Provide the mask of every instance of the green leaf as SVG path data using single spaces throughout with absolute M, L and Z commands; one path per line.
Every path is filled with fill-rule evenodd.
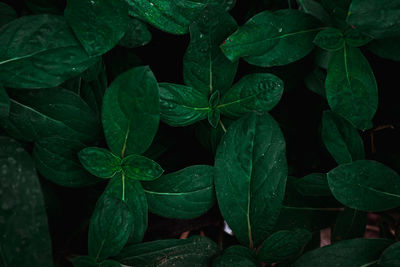
M 177 0 L 173 1 L 165 0 L 152 0 L 151 2 L 147 0 L 125 0 L 129 5 L 129 14 L 147 22 L 160 29 L 169 33 L 176 34 L 184 34 L 188 32 L 188 27 L 197 16 L 204 9 L 205 5 L 204 3 L 200 3 L 192 0 Z
M 123 0 L 67 0 L 67 5 L 64 12 L 65 18 L 86 51 L 91 56 L 102 55 L 115 46 L 124 35 L 128 27 L 129 20 L 127 3 Z
M 145 23 L 135 18 L 131 17 L 129 17 L 129 21 L 127 29 L 123 37 L 119 42 L 118 44 L 121 46 L 128 48 L 133 48 L 143 46 L 149 43 L 152 37 L 152 35 L 148 29 Z
M 88 242 L 89 244 L 89 255 L 95 257 L 96 261 L 102 260 L 119 253 L 125 245 L 128 240 L 134 218 L 127 204 L 119 199 L 107 193 L 103 193 L 103 194 L 98 201 L 90 221 Z
M 358 48 L 344 46 L 344 49 L 334 52 L 329 64 L 327 77 L 325 83 L 327 99 L 329 105 L 334 112 L 348 120 L 356 127 L 362 130 L 368 129 L 372 127 L 371 121 L 377 109 L 378 103 L 378 95 L 377 86 L 373 72 L 368 62 Z
M 16 141 L 6 137 L 0 137 L 0 164 L 1 168 L 0 177 L 1 190 L 0 193 L 0 201 L 1 205 L 0 214 L 0 264 L 3 266 L 30 266 L 35 267 L 52 266 L 51 243 L 48 227 L 46 211 L 40 186 L 34 164 L 29 155 Z
M 27 141 L 35 141 L 46 137 L 57 136 L 84 142 L 91 142 L 99 139 L 101 132 L 100 122 L 93 111 L 89 107 L 79 96 L 72 92 L 61 88 L 52 88 L 50 89 L 28 90 L 17 90 L 9 91 L 10 101 L 10 111 L 8 119 L 4 121 L 3 125 L 5 129 L 9 134 Z
M 366 212 L 356 210 L 348 208 L 346 208 L 341 212 L 340 212 L 337 218 L 332 234 L 332 241 L 334 242 L 342 240 L 355 238 L 364 236 L 366 230 L 367 214 Z
M 400 251 L 400 242 L 396 242 L 384 250 L 378 262 L 378 266 L 387 267 L 395 267 L 400 265 L 400 257 L 399 259 Z
M 358 132 L 349 122 L 337 115 L 330 111 L 324 111 L 322 118 L 322 128 L 321 132 L 322 140 L 325 146 L 329 152 L 338 164 L 347 163 L 357 160 L 364 159 L 365 155 L 363 142 Z
M 217 90 L 224 92 L 231 86 L 236 73 L 238 62 L 233 63 L 227 59 L 220 49 L 219 46 L 225 39 L 237 29 L 236 21 L 224 10 L 214 5 L 208 5 L 203 12 L 190 26 L 190 43 L 184 55 L 183 68 L 183 72 L 185 84 L 192 87 L 207 96 Z
M 377 261 L 380 255 L 393 241 L 385 239 L 366 239 L 357 239 L 347 240 L 335 243 L 332 245 L 322 247 L 306 253 L 296 261 L 293 267 L 302 267 L 319 266 L 332 267 L 336 266 L 347 267 L 359 267 L 371 265 Z
M 330 51 L 335 51 L 340 49 L 343 48 L 344 44 L 344 37 L 341 31 L 335 28 L 326 28 L 319 32 L 318 33 L 314 39 L 314 44 L 323 49 Z
M 9 23 L 0 29 L 0 43 L 9 45 L 0 47 L 0 80 L 6 87 L 21 88 L 45 88 L 57 86 L 68 79 L 79 74 L 89 67 L 94 64 L 97 59 L 89 57 L 74 36 L 63 17 L 52 15 L 35 15 L 31 16 L 24 16 Z
M 399 37 L 395 37 L 376 40 L 372 41 L 368 46 L 368 49 L 372 52 L 380 57 L 396 61 L 400 61 L 400 50 L 398 49 L 398 45 L 400 42 L 400 35 Z
M 355 29 L 352 28 L 348 28 L 344 33 L 344 38 L 347 45 L 354 47 L 364 46 L 372 40 L 373 39 L 368 36 L 363 34 L 359 31 Z
M 223 95 L 219 105 L 216 108 L 220 110 L 223 115 L 233 118 L 239 117 L 252 111 L 261 112 L 268 111 L 275 107 L 280 100 L 283 93 L 283 81 L 275 75 L 266 73 L 253 73 L 255 74 L 246 75 L 233 86 L 228 92 Z
M 190 219 L 198 217 L 210 209 L 215 204 L 214 173 L 214 167 L 205 165 L 198 165 L 196 166 L 190 166 L 178 171 L 164 175 L 155 181 L 151 182 L 145 182 L 142 184 L 146 193 L 149 209 L 151 212 L 167 218 Z
M 306 196 L 314 196 L 318 197 L 323 196 L 332 196 L 331 192 L 328 185 L 327 179 L 327 175 L 324 173 L 314 173 L 307 175 L 302 178 L 298 179 L 295 180 L 294 184 L 296 189 L 301 195 Z
M 206 267 L 211 263 L 211 259 L 219 252 L 218 246 L 211 240 L 205 237 L 194 236 L 187 239 L 170 239 L 160 240 L 138 244 L 125 247 L 116 258 L 120 262 L 125 265 L 134 266 L 155 266 L 160 267 L 175 266 L 179 267 L 180 266 Z
M 276 232 L 267 238 L 262 244 L 258 252 L 257 256 L 258 260 L 266 263 L 267 264 L 278 263 L 287 261 L 293 259 L 302 253 L 303 250 L 306 245 L 312 238 L 312 234 L 308 231 L 304 229 L 295 229 L 291 230 L 285 230 Z
M 252 253 L 248 248 L 242 246 L 236 245 L 228 248 L 224 250 L 223 254 L 213 260 L 212 265 L 212 267 L 228 267 L 232 266 L 245 267 L 254 267 L 259 266 Z
M 33 156 L 37 168 L 40 174 L 47 179 L 59 185 L 70 187 L 81 187 L 95 184 L 101 180 L 94 176 L 93 176 L 84 169 L 80 163 L 77 154 L 81 150 L 86 147 L 85 145 L 76 140 L 67 139 L 59 137 L 50 137 L 37 140 L 33 148 Z
M 65 1 L 61 0 L 25 0 L 23 1 L 31 12 L 35 14 L 53 14 L 62 15 L 63 12 L 63 8 L 65 7 Z
M 10 109 L 10 100 L 8 95 L 4 87 L 0 84 L 0 119 L 2 119 L 8 117 Z
M 268 235 L 272 229 L 279 214 L 284 194 L 288 169 L 286 161 L 285 140 L 278 125 L 269 114 L 257 115 L 252 113 L 238 120 L 231 125 L 223 137 L 218 147 L 215 162 L 215 181 L 216 193 L 220 209 L 223 216 L 239 241 L 252 248 L 260 244 Z
M 394 171 L 381 163 L 370 160 L 360 160 L 355 162 L 340 165 L 328 173 L 328 182 L 331 190 L 336 199 L 348 207 L 364 211 L 381 211 L 395 208 L 400 206 L 400 176 Z
M 330 16 L 324 8 L 319 2 L 312 0 L 298 0 L 298 3 L 302 11 L 308 14 L 313 16 L 318 19 L 326 25 L 330 25 L 332 24 L 332 20 Z
M 4 25 L 17 18 L 17 14 L 15 10 L 10 6 L 5 3 L 1 2 L 0 3 L 0 27 L 2 27 Z
M 326 99 L 325 86 L 326 72 L 321 68 L 317 67 L 305 77 L 304 81 L 308 89 L 321 96 Z
M 106 260 L 102 262 L 101 262 L 99 266 L 100 267 L 122 267 L 122 266 L 119 262 L 112 260 Z
M 242 57 L 249 63 L 254 65 L 266 67 L 273 66 L 285 65 L 298 60 L 307 55 L 314 47 L 312 41 L 319 30 L 318 23 L 313 17 L 297 10 L 291 9 L 286 10 L 279 10 L 274 12 L 268 11 L 261 12 L 249 20 L 227 39 L 221 47 L 226 56 L 232 61 L 235 61 Z
M 213 109 L 208 112 L 208 121 L 213 128 L 217 128 L 218 124 L 220 120 L 220 114 L 221 114 L 219 110 L 217 109 Z
M 74 267 L 98 267 L 99 265 L 94 257 L 88 256 L 79 256 L 75 258 L 72 261 Z
M 160 165 L 156 162 L 146 157 L 138 155 L 130 155 L 122 159 L 122 169 L 127 178 L 144 181 L 149 181 L 154 180 L 160 177 L 164 171 Z
M 333 26 L 338 28 L 342 30 L 348 27 L 348 25 L 346 22 L 346 18 L 348 14 L 348 12 L 349 6 L 352 0 L 337 0 L 333 1 L 329 0 L 320 0 L 321 4 L 331 17 Z
M 110 86 L 106 92 L 103 102 L 102 119 L 104 131 L 107 143 L 111 151 L 120 156 L 132 154 L 141 154 L 149 147 L 157 131 L 160 117 L 159 94 L 159 89 L 155 78 L 149 67 L 136 67 L 125 72 L 117 77 Z
M 386 38 L 400 35 L 400 23 L 399 19 L 400 13 L 400 1 L 384 0 L 353 0 L 348 11 L 347 22 L 358 30 L 376 39 Z
M 209 111 L 210 110 L 207 97 L 191 87 L 181 85 L 165 83 L 159 83 L 160 94 L 160 98 L 161 120 L 171 126 L 186 126 L 195 123 L 195 122 L 206 118 Z
M 92 174 L 98 177 L 103 178 L 110 178 L 114 177 L 117 173 L 121 171 L 121 159 L 117 156 L 112 153 L 108 150 L 103 148 L 91 147 L 87 147 L 78 152 L 78 156 L 80 161 L 84 168 Z
M 139 181 L 127 178 L 124 174 L 118 174 L 110 181 L 106 189 L 105 188 L 105 193 L 110 194 L 119 199 L 123 200 L 128 206 L 133 216 L 132 228 L 129 237 L 128 244 L 141 242 L 147 228 L 148 216 L 148 207 L 145 193 Z

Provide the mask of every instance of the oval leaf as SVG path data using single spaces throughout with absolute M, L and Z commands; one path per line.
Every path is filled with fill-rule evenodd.
M 121 159 L 117 156 L 116 156 L 106 149 L 94 147 L 88 147 L 78 152 L 78 156 L 80 161 L 86 170 L 87 170 L 92 174 L 98 177 L 103 178 L 112 178 L 116 173 L 121 171 Z
M 333 51 L 338 50 L 342 48 L 344 44 L 344 37 L 341 31 L 335 28 L 328 28 L 318 32 L 318 33 L 314 39 L 314 41 L 313 41 L 317 46 L 321 48 L 329 51 Z
M 122 169 L 125 175 L 129 178 L 137 180 L 147 181 L 154 180 L 160 177 L 164 171 L 160 165 L 156 162 L 146 157 L 138 155 L 132 155 L 125 157 L 122 161 Z

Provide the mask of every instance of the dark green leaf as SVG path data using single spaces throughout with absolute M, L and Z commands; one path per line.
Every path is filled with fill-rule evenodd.
M 175 84 L 163 83 L 159 83 L 160 91 L 160 97 L 161 119 L 164 122 L 172 126 L 184 126 L 192 124 L 207 117 L 208 112 L 210 110 L 207 97 L 198 91 L 190 87 Z
M 190 35 L 191 41 L 184 55 L 183 68 L 183 72 L 185 83 L 207 96 L 217 90 L 224 92 L 231 87 L 237 69 L 237 62 L 233 63 L 227 59 L 220 49 L 219 46 L 225 39 L 237 29 L 237 25 L 234 19 L 224 10 L 213 5 L 208 5 L 203 12 L 190 27 Z
M 383 251 L 383 252 L 378 262 L 378 265 L 384 267 L 393 267 L 400 266 L 400 256 L 399 258 L 400 252 L 400 242 L 396 242 Z
M 294 183 L 296 189 L 301 195 L 306 196 L 330 196 L 332 195 L 328 185 L 327 179 L 327 175 L 324 173 L 314 173 L 307 175 L 302 178 L 296 180 Z
M 90 221 L 88 242 L 89 244 L 89 255 L 95 257 L 96 261 L 102 260 L 114 255 L 118 254 L 125 245 L 128 240 L 134 218 L 127 204 L 119 199 L 106 192 L 105 191 L 98 201 Z
M 342 30 L 348 27 L 348 25 L 345 20 L 348 14 L 348 9 L 350 4 L 352 0 L 334 0 L 336 1 L 328 0 L 320 0 L 321 4 L 331 17 L 334 26 Z
M 368 160 L 353 161 L 355 162 L 340 165 L 328 173 L 328 182 L 331 190 L 336 199 L 345 205 L 354 209 L 365 211 L 381 211 L 391 209 L 400 206 L 400 177 L 396 172 L 379 162 Z
M 375 54 L 383 58 L 392 60 L 396 61 L 400 61 L 400 49 L 398 49 L 398 45 L 400 42 L 400 35 L 399 37 L 395 37 L 383 39 L 375 40 L 371 42 L 368 46 L 368 49 L 374 53 Z
M 1 2 L 0 3 L 0 27 L 2 27 L 4 25 L 17 18 L 17 14 L 15 10 L 11 7 L 5 3 Z
M 161 216 L 170 218 L 189 219 L 197 217 L 203 214 L 211 208 L 215 204 L 214 181 L 214 168 L 206 165 L 189 166 L 179 171 L 162 176 L 157 180 L 153 182 L 144 182 L 143 186 L 145 190 L 150 211 Z
M 0 262 L 1 266 L 30 266 L 34 267 L 51 266 L 52 264 L 51 242 L 48 228 L 46 212 L 41 189 L 36 172 L 34 164 L 29 155 L 16 141 L 6 137 L 0 137 L 0 164 L 1 168 L 0 177 L 0 182 L 1 186 L 0 197 L 1 208 L 0 213 Z
M 236 245 L 237 246 L 232 246 L 228 248 L 224 251 L 222 255 L 213 260 L 212 265 L 212 267 L 228 267 L 232 266 L 245 267 L 254 267 L 258 266 L 258 264 L 253 255 L 251 251 L 247 248 L 242 246 Z
M 348 208 L 345 208 L 344 211 L 340 212 L 336 221 L 332 234 L 332 241 L 334 242 L 342 240 L 355 238 L 364 236 L 366 230 L 367 214 L 366 212 L 356 210 Z
M 64 12 L 66 20 L 73 30 L 75 34 L 88 54 L 92 56 L 102 55 L 103 54 L 114 47 L 124 35 L 129 23 L 128 8 L 124 0 L 104 0 L 100 1 L 86 0 L 67 0 L 67 5 Z
M 400 2 L 391 0 L 353 0 L 348 11 L 347 22 L 358 30 L 374 38 L 379 39 L 391 37 L 400 35 Z
M 78 256 L 72 260 L 74 267 L 98 267 L 99 265 L 94 257 L 88 256 Z
M 304 229 L 295 229 L 291 230 L 285 230 L 277 232 L 268 237 L 262 244 L 260 249 L 258 251 L 257 258 L 261 261 L 267 263 L 267 264 L 284 262 L 294 258 L 302 253 L 302 251 L 308 242 L 311 240 L 312 234 L 308 231 Z
M 57 86 L 68 79 L 80 73 L 95 63 L 96 58 L 89 58 L 68 26 L 63 17 L 52 15 L 36 15 L 32 16 L 25 16 L 14 20 L 0 29 L 0 43 L 9 45 L 0 46 L 0 79 L 6 87 L 21 88 L 45 88 Z
M 145 23 L 135 18 L 131 17 L 130 16 L 128 27 L 123 38 L 119 41 L 118 45 L 128 48 L 133 48 L 141 46 L 143 46 L 149 43 L 152 37 L 152 36 Z
M 155 78 L 149 67 L 138 67 L 129 70 L 117 77 L 107 90 L 103 101 L 102 120 L 107 143 L 112 152 L 122 156 L 132 154 L 139 154 L 145 151 L 150 145 L 157 131 L 160 117 L 159 96 L 159 89 Z
M 334 53 L 329 64 L 327 77 L 325 83 L 327 99 L 330 106 L 334 112 L 348 120 L 356 127 L 362 130 L 368 129 L 372 127 L 371 121 L 376 111 L 378 103 L 378 95 L 377 86 L 373 72 L 368 62 L 359 50 L 359 49 L 346 46 L 344 48 Z
M 191 23 L 204 8 L 206 4 L 190 0 L 177 0 L 173 1 L 165 0 L 152 0 L 151 2 L 147 0 L 126 0 L 129 5 L 129 11 L 130 15 L 137 17 L 164 31 L 175 34 L 184 34 L 188 32 L 188 27 Z
M 324 111 L 322 119 L 322 129 L 321 133 L 323 142 L 329 152 L 338 164 L 347 163 L 357 160 L 364 159 L 365 157 L 363 142 L 358 132 L 349 122 L 337 115 L 330 111 Z
M 344 37 L 341 31 L 335 28 L 326 28 L 319 32 L 318 33 L 314 39 L 314 43 L 319 47 L 326 50 L 331 51 L 335 51 L 340 49 L 343 48 L 344 44 Z
M 372 40 L 373 39 L 366 35 L 355 29 L 351 28 L 348 28 L 344 33 L 344 38 L 347 45 L 354 47 L 364 46 Z
M 10 109 L 10 100 L 4 87 L 0 84 L 0 119 L 2 119 L 8 117 Z
M 331 25 L 332 21 L 330 16 L 324 8 L 319 2 L 312 0 L 298 0 L 299 5 L 302 11 L 313 16 L 318 19 L 326 25 Z
M 208 112 L 208 121 L 213 128 L 217 128 L 218 124 L 220 120 L 220 114 L 221 114 L 219 110 L 217 109 L 213 109 Z
M 133 215 L 133 219 L 131 232 L 129 236 L 128 244 L 133 243 L 137 243 L 142 241 L 144 234 L 147 228 L 148 216 L 148 208 L 145 193 L 139 181 L 131 179 L 119 174 L 112 179 L 109 183 L 105 191 L 107 193 L 126 202 L 130 210 Z
M 253 73 L 255 74 L 246 75 L 230 89 L 227 93 L 223 95 L 219 105 L 217 107 L 223 115 L 234 118 L 239 117 L 251 111 L 262 112 L 268 111 L 277 105 L 283 93 L 283 84 L 282 80 L 273 74 L 263 73 Z
M 100 180 L 87 172 L 81 165 L 77 156 L 77 153 L 85 147 L 85 145 L 76 140 L 66 139 L 58 137 L 47 137 L 39 140 L 35 142 L 33 150 L 33 156 L 38 170 L 41 175 L 47 179 L 59 185 L 70 187 L 81 187 L 95 184 Z
M 136 180 L 149 181 L 154 180 L 160 177 L 164 171 L 160 165 L 156 162 L 146 157 L 138 155 L 130 155 L 122 159 L 122 169 L 127 178 L 135 179 Z
M 101 262 L 99 266 L 100 267 L 122 267 L 122 265 L 118 262 L 114 260 L 106 260 L 102 262 Z
M 65 6 L 65 1 L 61 0 L 24 0 L 25 3 L 28 8 L 32 13 L 37 14 L 53 14 L 62 15 L 64 6 Z
M 101 132 L 100 123 L 95 114 L 83 100 L 79 96 L 72 92 L 61 88 L 53 88 L 49 89 L 29 90 L 19 90 L 9 91 L 11 103 L 9 117 L 4 123 L 4 127 L 9 134 L 17 137 L 21 136 L 22 139 L 28 141 L 35 141 L 46 137 L 57 136 L 69 139 L 78 140 L 84 142 L 91 142 L 99 138 Z
M 242 57 L 251 64 L 259 66 L 272 66 L 285 65 L 298 60 L 307 55 L 314 47 L 312 41 L 315 35 L 320 29 L 316 20 L 311 16 L 297 10 L 291 9 L 286 10 L 279 10 L 274 12 L 268 11 L 261 12 L 252 18 L 227 39 L 221 47 L 226 56 L 232 61 L 235 61 Z
M 286 180 L 288 170 L 286 161 L 285 140 L 278 125 L 269 114 L 257 115 L 253 113 L 238 120 L 231 125 L 219 144 L 215 161 L 215 184 L 218 202 L 222 215 L 240 242 L 251 247 L 259 245 L 271 231 L 279 214 L 285 190 Z
M 307 267 L 314 266 L 335 267 L 339 266 L 344 267 L 359 267 L 371 265 L 377 261 L 380 255 L 393 241 L 385 239 L 353 239 L 339 242 L 332 245 L 322 247 L 306 253 L 296 261 L 293 267 Z
M 307 87 L 309 89 L 315 93 L 318 94 L 324 98 L 326 98 L 325 87 L 326 72 L 321 68 L 317 67 L 313 70 L 313 71 L 306 76 L 304 80 Z
M 103 178 L 110 178 L 114 177 L 117 173 L 121 171 L 121 159 L 117 156 L 112 153 L 108 150 L 103 148 L 92 147 L 88 147 L 78 152 L 78 156 L 80 161 L 84 168 L 92 174 L 98 177 Z
M 125 265 L 134 266 L 150 266 L 165 267 L 169 266 L 182 267 L 188 266 L 197 267 L 204 267 L 209 266 L 211 260 L 219 251 L 218 246 L 212 241 L 205 237 L 195 236 L 187 239 L 169 239 L 143 243 L 125 247 L 116 258 L 120 262 Z

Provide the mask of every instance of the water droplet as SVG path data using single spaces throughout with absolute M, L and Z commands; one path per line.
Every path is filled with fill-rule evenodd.
M 155 6 L 154 5 L 151 1 L 150 4 L 151 6 Z
M 279 32 L 283 32 L 281 31 L 284 29 L 280 28 L 278 30 Z

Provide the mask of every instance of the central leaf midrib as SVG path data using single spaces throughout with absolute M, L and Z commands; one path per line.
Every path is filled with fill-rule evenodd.
M 201 189 L 193 191 L 179 192 L 160 192 L 152 191 L 144 189 L 144 192 L 150 194 L 158 195 L 179 196 L 191 194 L 196 193 L 203 191 L 208 190 L 213 187 L 212 185 Z
M 381 194 L 392 197 L 399 198 L 400 200 L 400 195 L 398 195 L 383 191 L 376 189 L 372 187 L 370 187 L 360 184 L 346 182 L 346 181 L 342 179 L 343 180 L 337 180 L 340 182 L 344 184 L 349 185 L 354 187 L 358 187 L 368 191 L 371 191 L 376 193 Z

